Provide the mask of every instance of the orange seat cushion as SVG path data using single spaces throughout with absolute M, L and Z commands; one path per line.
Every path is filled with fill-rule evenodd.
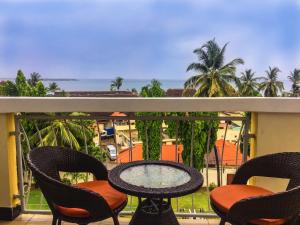
M 111 209 L 115 209 L 121 206 L 127 199 L 127 195 L 118 191 L 109 185 L 108 181 L 101 180 L 97 180 L 95 181 L 85 182 L 74 185 L 77 187 L 84 188 L 92 191 L 97 193 L 103 197 L 106 201 Z M 69 208 L 60 206 L 56 206 L 56 209 L 61 213 L 66 216 L 75 217 L 87 217 L 90 215 L 88 211 L 84 209 L 76 208 Z
M 210 197 L 211 200 L 214 205 L 215 206 L 221 211 L 225 213 L 228 213 L 230 208 L 237 202 L 241 200 L 246 198 L 260 196 L 264 196 L 274 194 L 274 193 L 266 189 L 250 185 L 239 185 L 235 184 L 237 185 L 229 185 L 223 186 L 216 188 L 211 192 Z M 251 221 L 251 223 L 259 225 L 280 225 L 286 222 L 286 220 L 284 219 L 268 219 L 262 218 L 255 220 Z

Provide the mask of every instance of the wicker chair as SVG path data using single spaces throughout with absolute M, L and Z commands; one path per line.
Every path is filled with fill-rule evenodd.
M 101 162 L 86 154 L 74 150 L 61 147 L 41 147 L 31 151 L 28 156 L 28 163 L 39 186 L 53 214 L 53 225 L 58 224 L 60 225 L 62 220 L 63 221 L 80 224 L 87 224 L 93 222 L 100 221 L 112 217 L 115 225 L 119 225 L 118 218 L 118 213 L 127 205 L 127 195 L 120 193 L 108 185 L 107 181 L 108 173 L 105 167 Z M 112 193 L 115 203 L 113 208 L 105 196 L 89 187 L 93 182 L 86 182 L 86 185 L 71 186 L 62 183 L 59 174 L 60 171 L 69 172 L 85 172 L 92 173 L 97 181 L 93 181 L 106 185 Z M 105 191 L 100 188 L 102 192 Z
M 237 225 L 260 224 L 277 225 L 281 224 L 298 225 L 300 224 L 299 216 L 300 212 L 300 152 L 288 152 L 284 153 L 278 153 L 255 158 L 242 165 L 237 171 L 234 177 L 232 184 L 214 189 L 211 193 L 211 205 L 214 210 L 221 218 L 220 225 L 224 225 L 227 222 Z M 275 193 L 250 185 L 246 185 L 248 180 L 254 176 L 258 176 L 282 178 L 290 179 L 286 191 Z M 240 188 L 244 188 L 244 196 L 246 189 L 252 190 L 254 194 L 258 190 L 258 192 L 263 194 L 251 195 L 251 194 L 246 197 L 238 199 L 236 190 Z M 223 208 L 224 199 L 232 205 L 226 209 Z

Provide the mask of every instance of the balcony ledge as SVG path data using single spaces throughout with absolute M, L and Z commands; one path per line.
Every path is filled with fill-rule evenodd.
M 30 113 L 39 112 L 41 113 L 46 112 L 110 112 L 118 111 L 125 112 L 207 112 L 228 112 L 237 111 L 256 112 L 289 113 L 300 113 L 300 98 L 278 97 L 274 98 L 258 97 L 236 97 L 200 98 L 191 97 L 171 98 L 148 98 L 134 97 L 108 98 L 74 97 L 0 97 L 0 113 L 11 113 L 26 112 Z

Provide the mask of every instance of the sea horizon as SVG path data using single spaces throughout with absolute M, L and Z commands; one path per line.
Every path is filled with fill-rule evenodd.
M 79 78 L 43 78 L 42 80 L 46 86 L 47 85 L 52 82 L 56 82 L 61 90 L 68 91 L 109 91 L 111 83 L 114 79 L 89 78 L 85 79 Z M 120 90 L 125 91 L 127 90 L 130 91 L 134 88 L 139 92 L 143 86 L 149 85 L 152 79 L 124 79 Z M 155 79 L 161 82 L 161 87 L 165 90 L 172 88 L 183 88 L 185 80 L 173 79 Z M 0 80 L 10 80 L 12 81 L 16 79 L 12 78 L 0 78 Z

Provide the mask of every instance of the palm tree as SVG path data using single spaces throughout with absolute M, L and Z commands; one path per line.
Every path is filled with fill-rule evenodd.
M 81 147 L 80 142 L 84 142 L 87 136 L 92 136 L 92 130 L 82 124 L 80 124 L 75 121 L 69 120 L 53 120 L 45 127 L 39 130 L 31 136 L 30 141 L 38 146 L 67 146 L 79 150 Z
M 138 92 L 136 88 L 132 88 L 131 90 L 132 94 L 137 95 L 138 95 Z
M 49 86 L 48 90 L 53 93 L 54 93 L 59 90 L 60 90 L 60 89 L 56 82 L 51 82 L 49 85 Z
M 117 90 L 118 91 L 119 91 L 121 86 L 122 86 L 123 82 L 124 79 L 121 77 L 117 77 L 116 79 L 111 82 L 111 91 Z
M 37 83 L 39 83 L 37 82 L 41 80 L 41 75 L 39 73 L 35 72 L 34 72 L 30 74 L 30 79 L 28 79 L 28 83 L 33 86 L 36 86 Z
M 277 67 L 269 67 L 269 70 L 266 71 L 266 77 L 262 77 L 263 81 L 260 85 L 259 90 L 264 92 L 264 96 L 267 97 L 276 97 L 278 96 L 278 92 L 282 92 L 284 90 L 284 86 L 283 82 L 278 80 L 278 76 L 279 72 L 281 72 L 279 68 Z
M 296 97 L 300 95 L 300 85 L 299 87 L 300 79 L 300 70 L 298 69 L 294 69 L 294 71 L 290 73 L 290 76 L 289 74 L 288 78 L 292 83 L 292 87 L 290 95 L 294 97 Z
M 253 77 L 255 76 L 255 72 L 254 72 L 250 69 L 248 69 L 241 73 L 241 76 L 239 80 L 239 86 L 238 84 L 239 92 L 240 96 L 255 96 L 259 95 L 259 90 L 258 92 L 259 85 L 258 80 L 262 78 L 258 77 Z
M 197 56 L 200 62 L 190 64 L 187 69 L 187 71 L 194 71 L 198 74 L 189 78 L 184 84 L 185 90 L 197 88 L 195 96 L 214 97 L 221 96 L 231 96 L 236 94 L 234 87 L 232 86 L 232 82 L 236 83 L 238 79 L 235 75 L 236 70 L 236 66 L 245 62 L 241 58 L 237 58 L 233 60 L 226 64 L 224 64 L 224 57 L 227 45 L 226 43 L 221 49 L 214 39 L 201 46 L 201 48 L 195 49 L 194 52 Z

